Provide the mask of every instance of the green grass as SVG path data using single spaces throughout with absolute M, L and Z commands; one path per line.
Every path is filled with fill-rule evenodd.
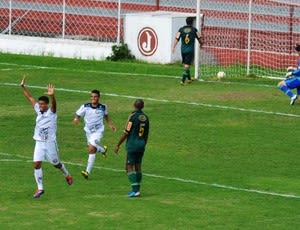
M 300 188 L 299 177 L 300 173 L 299 136 L 300 108 L 298 104 L 291 108 L 288 98 L 276 89 L 276 81 L 246 78 L 226 80 L 232 82 L 197 82 L 183 87 L 179 85 L 179 79 L 173 77 L 181 74 L 181 65 L 155 65 L 133 62 L 101 62 L 1 54 L 0 59 L 0 174 L 0 229 L 89 229 L 264 229 L 300 229 Z M 32 199 L 32 193 L 35 189 L 31 159 L 34 145 L 32 138 L 35 114 L 17 85 L 10 85 L 6 83 L 18 84 L 24 73 L 28 74 L 27 85 L 44 87 L 49 81 L 55 85 L 58 104 L 58 141 L 61 157 L 74 177 L 74 185 L 68 187 L 61 173 L 48 164 L 44 163 L 44 181 L 46 193 L 38 200 Z M 145 98 L 145 112 L 149 115 L 151 123 L 150 137 L 143 164 L 144 177 L 142 187 L 142 197 L 137 199 L 127 199 L 126 194 L 130 189 L 124 169 L 125 152 L 123 146 L 119 155 L 115 155 L 112 150 L 120 136 L 127 118 L 131 111 L 134 99 L 128 96 Z M 95 88 L 101 89 L 102 101 L 108 105 L 110 114 L 118 129 L 116 133 L 106 130 L 103 142 L 110 147 L 109 158 L 105 160 L 98 156 L 91 179 L 87 181 L 81 177 L 80 172 L 86 163 L 86 142 L 82 127 L 73 127 L 72 122 L 76 109 L 83 103 L 89 101 L 89 94 L 85 92 Z M 30 87 L 32 94 L 37 97 L 44 93 L 44 89 Z M 270 193 L 284 194 L 294 196 L 289 198 Z M 250 190 L 264 191 L 268 194 L 261 194 Z M 68 91 L 62 89 L 80 90 L 84 92 Z M 235 110 L 242 107 L 245 111 Z M 35 68 L 37 66 L 50 68 Z M 235 190 L 229 186 L 240 189 Z

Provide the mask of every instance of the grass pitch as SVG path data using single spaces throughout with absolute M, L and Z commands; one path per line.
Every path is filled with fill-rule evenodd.
M 290 106 L 288 98 L 276 89 L 276 82 L 257 79 L 225 79 L 221 82 L 200 81 L 184 87 L 179 85 L 180 66 L 151 65 L 142 63 L 85 61 L 44 57 L 34 57 L 0 54 L 0 122 L 1 128 L 0 137 L 0 229 L 90 229 L 279 229 L 300 229 L 300 175 L 299 139 L 300 105 Z M 56 95 L 58 103 L 58 141 L 61 157 L 74 177 L 74 183 L 71 187 L 67 186 L 61 173 L 48 164 L 44 163 L 44 181 L 46 193 L 39 199 L 33 199 L 32 194 L 35 189 L 31 159 L 34 145 L 32 138 L 35 114 L 30 105 L 24 97 L 18 83 L 24 73 L 28 74 L 27 85 L 36 98 L 44 93 L 47 83 L 52 82 L 56 87 Z M 145 112 L 149 115 L 151 124 L 150 137 L 143 164 L 144 174 L 142 188 L 142 197 L 135 199 L 126 198 L 126 194 L 130 189 L 124 169 L 124 146 L 119 155 L 115 155 L 112 150 L 122 132 L 126 120 L 132 109 L 133 100 L 137 97 L 145 98 Z M 106 128 L 103 142 L 110 147 L 109 157 L 105 160 L 98 156 L 90 180 L 86 181 L 81 177 L 80 172 L 85 166 L 87 158 L 84 133 L 81 125 L 75 128 L 72 123 L 75 111 L 81 104 L 89 101 L 89 91 L 97 87 L 102 93 L 102 102 L 107 104 L 113 121 L 119 129 L 115 134 Z

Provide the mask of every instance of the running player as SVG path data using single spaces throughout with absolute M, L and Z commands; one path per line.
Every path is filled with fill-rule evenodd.
M 201 35 L 193 25 L 193 19 L 192 17 L 188 17 L 187 19 L 186 17 L 186 25 L 180 28 L 176 35 L 172 51 L 174 53 L 179 40 L 181 40 L 181 48 L 182 62 L 184 66 L 183 74 L 182 75 L 181 85 L 185 85 L 184 84 L 187 78 L 189 83 L 191 80 L 190 71 L 190 67 L 194 59 L 195 39 L 197 39 L 201 47 L 201 44 L 202 46 Z
M 91 102 L 81 105 L 79 109 L 76 111 L 76 115 L 73 121 L 75 125 L 79 124 L 81 117 L 84 117 L 84 124 L 85 122 L 84 130 L 86 133 L 88 148 L 88 158 L 86 170 L 81 171 L 81 173 L 85 179 L 88 179 L 90 173 L 91 173 L 96 157 L 96 153 L 99 152 L 105 157 L 107 156 L 107 146 L 101 146 L 100 144 L 103 136 L 104 130 L 104 124 L 103 119 L 105 119 L 109 126 L 113 131 L 116 131 L 116 127 L 113 124 L 108 114 L 107 105 L 99 103 L 100 97 L 100 92 L 97 90 L 92 90 L 90 98 Z
M 286 79 L 278 83 L 278 87 L 279 89 L 290 97 L 290 105 L 294 105 L 297 99 L 300 94 L 300 58 L 297 63 L 297 67 L 295 68 L 288 68 L 288 72 L 286 75 Z M 295 48 L 295 49 L 300 57 L 300 44 L 297 44 Z M 297 94 L 294 94 L 291 90 L 293 89 L 297 89 Z
M 34 163 L 34 175 L 37 185 L 37 189 L 33 196 L 35 198 L 39 198 L 45 192 L 43 184 L 43 179 L 42 162 L 46 160 L 50 162 L 55 167 L 61 170 L 61 171 L 65 177 L 68 184 L 71 185 L 73 182 L 72 176 L 69 173 L 64 164 L 60 162 L 58 155 L 58 150 L 56 141 L 57 117 L 56 111 L 57 105 L 54 93 L 54 86 L 49 83 L 47 94 L 51 99 L 51 105 L 49 108 L 49 98 L 46 96 L 40 96 L 37 103 L 25 85 L 25 81 L 26 77 L 24 76 L 20 84 L 20 85 L 23 90 L 24 95 L 29 101 L 33 107 L 37 115 L 36 120 L 36 124 L 33 139 L 36 141 L 35 146 L 33 159 Z
M 126 169 L 129 181 L 131 185 L 132 190 L 128 193 L 128 197 L 136 197 L 140 196 L 140 187 L 142 179 L 142 159 L 144 155 L 145 148 L 147 143 L 149 131 L 149 121 L 148 117 L 142 110 L 144 107 L 144 101 L 138 98 L 134 103 L 135 111 L 130 115 L 125 128 L 124 132 L 115 148 L 115 153 L 118 153 L 121 144 L 127 139 L 126 146 L 126 150 L 127 154 L 126 159 Z

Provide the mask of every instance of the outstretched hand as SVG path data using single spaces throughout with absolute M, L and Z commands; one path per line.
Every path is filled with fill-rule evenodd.
M 54 94 L 54 90 L 55 92 L 54 87 L 52 84 L 48 84 L 48 90 L 46 94 L 50 96 L 53 96 Z
M 24 74 L 22 79 L 20 83 L 20 86 L 23 87 L 25 86 L 25 81 L 27 76 Z

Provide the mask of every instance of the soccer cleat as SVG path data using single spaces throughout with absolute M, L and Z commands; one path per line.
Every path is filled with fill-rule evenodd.
M 105 158 L 107 158 L 108 154 L 107 153 L 108 148 L 105 144 L 103 147 L 104 148 L 104 152 L 102 152 L 102 156 Z
M 184 86 L 186 84 L 182 81 L 181 80 L 180 85 Z
M 293 95 L 295 96 L 291 97 L 290 105 L 294 105 L 297 99 L 298 99 L 298 95 Z
M 44 190 L 39 190 L 37 189 L 33 196 L 35 198 L 40 198 L 43 193 L 44 195 Z
M 83 170 L 84 171 L 81 171 L 82 176 L 86 179 L 88 179 L 89 173 L 87 171 Z
M 128 197 L 130 198 L 139 197 L 141 195 L 139 191 L 135 192 L 134 191 L 130 191 L 129 193 L 128 191 Z
M 66 176 L 66 181 L 68 185 L 72 185 L 73 184 L 73 180 L 72 176 L 68 175 L 70 176 Z

